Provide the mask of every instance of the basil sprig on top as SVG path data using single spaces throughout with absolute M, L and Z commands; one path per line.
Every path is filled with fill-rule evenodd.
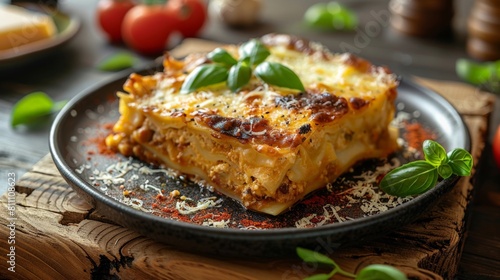
M 391 195 L 402 197 L 420 194 L 425 192 L 435 186 L 439 176 L 445 179 L 448 178 L 454 174 L 460 176 L 468 176 L 471 172 L 473 164 L 473 159 L 471 154 L 467 151 L 461 148 L 457 148 L 447 153 L 443 147 L 437 142 L 430 140 L 425 140 L 423 144 L 423 149 L 425 160 L 419 160 L 408 163 L 394 169 L 385 175 L 381 182 L 379 187 L 385 192 Z
M 239 59 L 235 58 L 223 48 L 217 48 L 206 55 L 214 63 L 200 65 L 193 70 L 186 78 L 180 90 L 181 93 L 190 93 L 202 87 L 213 85 L 224 82 L 226 82 L 231 91 L 236 92 L 246 85 L 254 75 L 265 83 L 294 90 L 306 91 L 299 77 L 289 68 L 280 63 L 264 61 L 270 55 L 270 51 L 257 39 L 253 39 L 239 46 Z

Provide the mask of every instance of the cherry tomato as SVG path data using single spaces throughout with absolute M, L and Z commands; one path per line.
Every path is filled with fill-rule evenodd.
M 493 140 L 492 145 L 494 158 L 497 164 L 498 168 L 500 168 L 500 126 L 498 126 L 495 134 Z
M 171 34 L 175 31 L 178 24 L 178 20 L 175 14 L 174 14 L 163 5 L 145 5 L 141 4 L 134 7 L 126 14 L 122 27 L 122 34 L 124 42 L 131 48 L 140 53 L 148 55 L 157 55 L 162 53 L 165 49 Z
M 207 7 L 202 1 L 198 0 L 169 0 L 166 5 L 168 9 L 178 16 L 179 22 L 177 29 L 184 37 L 193 37 L 197 35 L 205 24 L 207 17 Z
M 96 15 L 99 26 L 106 35 L 111 42 L 117 43 L 122 41 L 121 28 L 122 23 L 125 16 L 128 11 L 136 5 L 132 0 L 100 0 L 97 5 Z

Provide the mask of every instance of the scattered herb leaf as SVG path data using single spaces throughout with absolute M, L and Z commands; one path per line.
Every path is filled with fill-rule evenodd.
M 500 60 L 491 62 L 478 62 L 471 60 L 462 58 L 457 60 L 455 65 L 457 74 L 460 78 L 469 83 L 483 88 L 494 93 L 500 94 Z
M 378 264 L 372 264 L 361 269 L 355 279 L 358 280 L 406 280 L 407 278 L 405 274 L 399 270 L 393 267 L 388 265 Z
M 315 251 L 299 247 L 296 248 L 297 255 L 304 261 L 310 263 L 327 265 L 333 268 L 329 274 L 316 274 L 303 279 L 306 280 L 327 280 L 332 278 L 337 273 L 344 276 L 359 280 L 408 280 L 405 274 L 399 270 L 389 265 L 377 265 L 379 264 L 370 265 L 362 269 L 357 275 L 343 270 L 336 262 L 327 256 Z
M 302 91 L 306 91 L 299 77 L 289 68 L 281 64 L 274 62 L 264 62 L 255 67 L 255 75 L 265 82 L 277 86 Z
M 230 55 L 227 51 L 221 48 L 217 48 L 207 54 L 207 56 L 210 60 L 214 62 L 223 64 L 227 66 L 231 66 L 236 64 L 237 60 Z
M 328 3 L 317 3 L 309 7 L 306 11 L 304 15 L 304 20 L 309 26 L 320 29 L 327 30 L 354 30 L 358 24 L 358 19 L 356 14 L 351 10 L 337 2 L 333 1 Z
M 335 262 L 332 259 L 325 255 L 318 252 L 303 248 L 297 246 L 296 251 L 297 255 L 303 260 L 307 262 L 313 263 L 324 264 L 333 266 L 337 266 Z
M 195 68 L 186 78 L 181 88 L 180 93 L 189 93 L 199 88 L 223 82 L 227 80 L 228 75 L 228 71 L 226 67 L 216 64 L 205 64 Z
M 303 91 L 305 90 L 300 78 L 289 68 L 281 64 L 274 62 L 263 62 L 270 55 L 270 51 L 258 39 L 254 39 L 241 45 L 238 50 L 240 58 L 237 60 L 225 50 L 218 48 L 206 55 L 213 63 L 199 66 L 188 75 L 181 87 L 181 93 L 189 93 L 201 87 L 218 83 L 224 81 L 223 77 L 226 77 L 228 86 L 234 93 L 240 89 L 251 80 L 252 73 L 266 83 L 281 87 Z
M 117 71 L 129 68 L 133 66 L 135 62 L 135 59 L 130 53 L 122 52 L 113 55 L 107 58 L 100 62 L 97 66 L 98 69 L 104 71 Z
M 54 112 L 59 110 L 63 107 L 66 102 L 62 101 L 54 103 L 52 99 L 45 93 L 40 91 L 36 91 L 38 92 L 33 92 L 27 95 L 18 101 L 14 106 L 11 113 L 11 126 L 15 127 L 22 124 L 30 124 L 36 122 L 40 118 L 49 115 Z
M 458 148 L 446 154 L 444 148 L 437 142 L 430 140 L 425 140 L 423 144 L 423 149 L 425 156 L 425 160 L 419 160 L 408 163 L 394 169 L 385 175 L 379 186 L 383 191 L 389 194 L 402 197 L 412 195 L 420 194 L 434 187 L 439 177 L 447 178 L 454 174 L 460 176 L 468 176 L 471 172 L 473 164 L 473 159 L 470 153 L 463 149 Z
M 248 59 L 251 66 L 252 65 L 257 65 L 263 62 L 270 54 L 269 50 L 258 40 L 257 39 L 254 39 L 242 44 L 239 49 L 240 60 L 244 60 Z

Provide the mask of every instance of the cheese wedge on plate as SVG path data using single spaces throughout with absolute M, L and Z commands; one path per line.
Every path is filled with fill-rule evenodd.
M 24 8 L 12 5 L 0 5 L 0 51 L 4 50 L 13 49 L 37 41 L 53 37 L 57 31 L 54 23 L 50 16 L 40 13 L 30 11 Z

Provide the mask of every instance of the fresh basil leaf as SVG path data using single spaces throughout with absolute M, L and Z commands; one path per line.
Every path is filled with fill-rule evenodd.
M 423 160 L 418 160 L 403 165 L 394 169 L 385 175 L 381 182 L 379 187 L 385 192 L 391 195 L 402 197 L 419 194 L 423 193 L 433 187 L 436 184 L 438 177 L 437 167 Z
M 448 162 L 437 167 L 438 174 L 443 178 L 446 179 L 453 175 L 453 171 Z
M 330 258 L 327 256 L 316 251 L 314 251 L 307 249 L 299 247 L 297 247 L 296 250 L 297 255 L 304 261 L 307 262 L 312 263 L 325 264 L 327 265 L 336 267 L 337 266 L 335 262 Z
M 477 63 L 471 60 L 465 59 L 458 59 L 456 62 L 456 71 L 458 76 L 464 80 L 470 83 L 475 85 L 479 85 L 485 83 L 491 78 L 492 74 L 491 68 L 486 65 L 481 63 Z
M 459 59 L 456 66 L 457 68 L 457 74 L 462 78 L 470 83 L 476 85 L 480 85 L 485 83 L 496 75 L 496 70 L 494 64 L 489 62 L 485 62 L 481 63 L 466 59 Z
M 214 62 L 223 64 L 227 66 L 231 66 L 236 64 L 237 62 L 238 61 L 225 50 L 221 48 L 216 48 L 211 52 L 207 54 L 207 56 L 210 60 Z
M 378 264 L 374 264 L 365 267 L 359 271 L 355 279 L 358 280 L 408 280 L 405 274 L 399 270 L 391 266 L 387 265 Z
M 97 67 L 99 70 L 106 71 L 117 71 L 132 67 L 135 63 L 135 59 L 131 54 L 124 52 L 121 53 L 118 53 L 111 56 L 107 58 L 98 64 Z
M 330 14 L 332 14 L 332 27 L 336 30 L 354 30 L 357 25 L 358 20 L 356 14 L 351 10 L 337 2 L 330 2 L 327 7 Z
M 289 68 L 279 63 L 273 62 L 264 62 L 255 67 L 255 75 L 263 81 L 269 84 L 290 89 L 298 90 L 303 92 L 305 89 L 299 77 Z
M 53 111 L 54 103 L 52 99 L 44 92 L 38 91 L 39 92 L 34 92 L 27 95 L 18 101 L 14 106 L 11 113 L 11 126 L 15 127 L 16 126 L 22 124 L 29 124 L 35 122 L 39 118 L 51 114 Z
M 447 160 L 447 155 L 445 150 L 438 142 L 431 140 L 425 140 L 423 143 L 423 150 L 425 157 L 426 161 L 436 166 L 440 166 L 441 164 Z
M 228 86 L 233 92 L 236 92 L 250 81 L 252 73 L 252 69 L 247 65 L 245 63 L 239 62 L 238 63 L 230 68 L 228 78 L 227 80 Z
M 329 11 L 327 3 L 323 3 L 318 3 L 314 4 L 307 9 L 303 17 L 305 22 L 312 27 L 324 29 L 333 29 L 333 14 Z
M 453 173 L 459 176 L 469 176 L 471 173 L 473 165 L 473 159 L 471 154 L 467 151 L 463 149 L 459 148 L 458 148 L 448 153 L 449 165 L 453 171 Z
M 182 84 L 180 92 L 184 94 L 192 92 L 202 87 L 211 85 L 226 81 L 228 74 L 228 69 L 223 66 L 215 64 L 205 64 L 195 68 L 186 78 L 183 84 Z
M 239 60 L 242 60 L 249 59 L 250 66 L 251 65 L 256 65 L 262 63 L 270 54 L 269 50 L 268 50 L 263 43 L 256 39 L 253 39 L 243 44 L 239 47 L 239 53 L 240 57 Z

